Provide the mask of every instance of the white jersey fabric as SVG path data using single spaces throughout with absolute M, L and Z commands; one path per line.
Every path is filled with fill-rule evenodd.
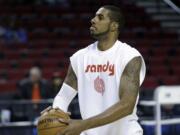
M 86 119 L 92 117 L 101 113 L 116 103 L 120 101 L 119 95 L 120 79 L 124 70 L 126 66 L 134 57 L 141 56 L 142 60 L 142 65 L 140 73 L 140 86 L 145 78 L 145 73 L 146 69 L 145 64 L 143 58 L 139 52 L 134 48 L 128 45 L 117 40 L 113 46 L 109 49 L 105 51 L 100 51 L 97 46 L 98 42 L 96 42 L 83 49 L 80 50 L 74 54 L 70 59 L 71 65 L 77 77 L 78 86 L 78 90 L 80 110 L 83 119 Z M 137 122 L 138 118 L 136 114 L 136 105 L 132 114 L 114 122 L 103 126 L 88 130 L 82 133 L 82 135 L 133 135 L 137 133 L 142 133 L 142 129 Z

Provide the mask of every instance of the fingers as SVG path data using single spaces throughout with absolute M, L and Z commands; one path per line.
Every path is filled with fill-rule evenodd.
M 71 112 L 67 112 L 68 115 L 71 115 Z
M 69 124 L 70 123 L 70 119 L 66 119 L 60 118 L 59 119 L 58 118 L 59 122 L 66 123 L 64 124 Z
M 53 109 L 57 110 L 56 111 L 67 113 L 69 115 L 71 115 L 71 112 L 65 112 L 59 108 L 57 107 Z
M 41 112 L 40 113 L 41 115 L 45 113 L 46 112 L 47 112 L 52 109 L 52 106 L 50 106 L 48 107 Z
M 61 110 L 57 107 L 53 108 L 56 110 Z

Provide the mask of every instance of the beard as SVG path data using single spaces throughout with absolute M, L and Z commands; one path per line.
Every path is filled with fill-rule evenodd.
M 109 32 L 109 28 L 105 31 L 97 33 L 94 31 L 90 31 L 90 33 L 93 38 L 99 40 L 97 39 L 101 39 L 105 37 L 106 37 L 106 36 Z

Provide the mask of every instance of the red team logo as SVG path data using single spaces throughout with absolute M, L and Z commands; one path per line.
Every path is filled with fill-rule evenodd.
M 102 94 L 103 96 L 105 89 L 105 84 L 103 79 L 99 78 L 99 75 L 94 81 L 94 87 L 97 92 Z

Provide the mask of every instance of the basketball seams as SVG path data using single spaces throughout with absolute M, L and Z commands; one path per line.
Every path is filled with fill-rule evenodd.
M 39 118 L 37 127 L 38 133 L 38 135 L 50 135 L 48 134 L 56 135 L 56 134 L 61 132 L 66 128 L 68 124 L 66 123 L 61 122 L 59 119 L 60 118 L 67 120 L 71 118 L 70 117 L 67 113 L 65 113 L 58 111 L 50 111 L 50 112 L 44 115 Z
M 62 113 L 57 115 L 57 113 L 52 113 L 54 114 L 50 113 L 52 114 L 46 114 L 49 116 L 53 116 L 62 117 L 62 115 L 64 119 L 64 117 L 68 119 L 69 119 L 69 115 L 68 114 L 64 114 Z M 44 117 L 46 117 L 45 115 Z
M 65 126 L 61 125 L 63 126 L 58 126 L 46 128 L 41 128 L 37 130 L 41 131 L 46 130 L 54 128 L 63 127 L 67 127 Z

